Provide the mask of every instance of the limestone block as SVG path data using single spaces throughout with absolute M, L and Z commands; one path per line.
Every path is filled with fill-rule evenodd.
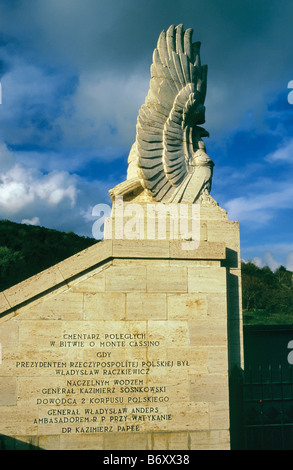
M 189 258 L 191 259 L 173 259 L 169 261 L 169 265 L 172 266 L 184 266 L 188 267 L 213 266 L 220 267 L 221 265 L 221 261 L 213 260 L 203 260 L 193 259 Z
M 17 403 L 17 381 L 15 377 L 0 377 L 0 406 L 7 406 L 16 405 Z
M 189 380 L 189 375 L 194 374 L 202 374 L 208 372 L 208 366 L 209 352 L 207 348 L 197 346 L 181 347 L 180 346 L 175 348 L 168 348 L 167 353 L 167 360 L 172 361 L 177 365 L 177 374 L 179 379 L 185 378 L 184 372 L 186 371 L 187 375 L 186 379 Z M 175 379 L 175 372 L 172 373 Z
M 4 294 L 2 293 L 4 292 L 0 292 L 0 313 L 5 311 L 9 309 L 10 307 L 10 306 Z
M 75 449 L 84 450 L 104 450 L 104 436 L 95 434 L 87 435 L 83 435 L 81 440 L 80 435 L 62 434 L 60 437 L 60 446 L 62 450 L 77 450 Z M 40 439 L 40 444 L 45 441 L 48 437 L 43 435 Z M 46 449 L 48 449 L 48 446 L 46 442 Z
M 223 292 L 221 293 L 208 293 L 207 296 L 207 312 L 209 317 L 212 318 L 225 318 L 227 314 L 227 297 Z
M 168 313 L 168 317 L 171 321 L 176 319 L 181 320 L 188 319 L 192 320 L 192 319 L 204 316 L 205 318 L 207 315 L 207 298 L 206 294 L 197 293 L 191 294 L 168 294 L 167 297 Z
M 212 402 L 209 404 L 210 418 L 210 428 L 211 430 L 216 429 L 229 429 L 229 404 L 225 401 L 221 401 L 217 402 Z
M 211 431 L 195 432 L 190 432 L 190 450 L 230 450 L 230 436 L 228 430 L 215 430 Z
M 161 343 L 159 340 L 159 347 L 151 348 L 148 349 L 148 360 L 152 361 L 161 360 L 167 361 L 168 359 L 168 351 L 166 343 Z M 157 376 L 156 379 L 157 380 L 158 380 Z
M 142 266 L 138 266 L 136 269 L 123 266 L 113 266 L 106 271 L 106 290 L 110 292 L 121 292 L 142 291 L 146 291 L 146 267 Z
M 169 348 L 189 346 L 189 335 L 188 326 L 186 322 L 182 321 L 170 321 L 166 322 L 158 321 L 153 321 L 149 320 L 148 323 L 148 336 L 151 341 L 153 339 L 158 341 L 162 344 L 162 348 L 165 348 L 167 344 Z
M 189 241 L 190 245 L 180 240 L 170 241 L 170 256 L 172 259 L 176 258 L 193 259 L 204 259 L 215 260 L 225 259 L 226 255 L 225 250 L 225 243 L 209 242 L 201 242 L 197 248 L 193 249 L 184 249 L 184 247 L 192 247 L 192 242 Z
M 191 346 L 201 346 L 210 347 L 225 346 L 226 348 L 227 342 L 227 327 L 225 323 L 221 319 L 213 321 L 212 328 L 210 323 L 200 319 L 195 320 L 191 320 L 188 322 L 190 343 Z
M 139 450 L 143 450 L 147 449 L 148 439 L 147 433 L 140 433 L 109 433 L 105 434 L 104 439 L 104 450 L 134 450 L 132 449 Z
M 168 446 L 170 433 L 166 432 L 159 432 L 155 433 L 151 433 L 150 435 L 151 441 L 150 448 L 153 450 L 168 450 Z
M 188 438 L 188 434 L 187 432 L 183 432 L 179 433 L 174 432 L 168 434 L 168 445 L 167 449 L 170 450 L 188 450 L 189 446 Z
M 19 325 L 19 341 L 23 348 L 33 347 L 37 351 L 41 349 L 45 345 L 49 345 L 51 341 L 56 341 L 60 339 L 62 325 L 60 321 L 56 320 L 47 320 L 45 324 L 43 320 L 22 320 Z
M 10 288 L 5 291 L 5 296 L 10 306 L 14 307 L 23 302 L 34 297 L 43 292 L 65 281 L 57 267 L 52 267 Z
M 169 258 L 169 242 L 165 240 L 113 240 L 113 257 L 134 258 Z
M 189 450 L 189 438 L 187 432 L 163 432 L 161 433 L 152 433 L 152 450 Z
M 93 294 L 84 294 L 84 320 L 123 320 L 125 317 L 125 300 L 126 294 L 118 292 L 101 292 Z
M 203 401 L 201 402 L 194 402 L 184 403 L 184 408 L 180 402 L 177 403 L 172 406 L 172 411 L 173 419 L 169 422 L 168 427 L 168 431 L 172 431 L 177 432 L 186 430 L 186 429 L 195 431 L 205 430 L 209 430 L 209 405 L 207 401 Z
M 0 413 L 1 417 L 0 424 L 0 434 L 11 436 L 29 436 L 37 434 L 37 425 L 33 424 L 35 416 L 37 415 L 37 408 L 33 407 L 29 408 L 25 406 L 0 406 Z
M 213 346 L 208 349 L 208 356 L 206 361 L 207 369 L 208 372 L 213 374 L 214 373 L 218 373 L 218 371 L 223 371 L 227 368 L 228 358 L 228 354 L 227 347 L 218 345 L 217 346 Z
M 12 319 L 8 322 L 0 324 L 0 343 L 2 347 L 2 350 L 11 348 L 18 344 L 18 322 Z
M 204 401 L 211 402 L 226 401 L 228 404 L 228 382 L 227 375 L 221 374 L 202 374 L 190 376 L 190 397 L 192 401 L 199 402 Z
M 113 260 L 113 266 L 126 266 L 130 267 L 139 266 L 166 266 L 166 267 L 170 266 L 170 261 L 167 259 L 155 259 L 145 258 L 141 259 L 139 258 L 135 259 L 125 258 L 118 258 Z
M 83 312 L 83 293 L 75 292 L 68 290 L 55 296 L 46 297 L 33 305 L 26 310 L 26 312 L 21 315 L 21 320 L 25 320 L 27 318 L 31 319 L 56 320 L 81 320 Z
M 239 253 L 240 249 L 239 232 L 239 223 L 232 221 L 226 221 L 224 222 L 220 220 L 207 220 L 206 222 L 207 226 L 208 240 L 212 242 L 214 241 L 225 240 L 226 247 Z
M 60 446 L 60 438 L 61 440 L 63 436 L 49 436 L 45 435 L 43 436 L 39 436 L 38 439 L 38 444 L 37 444 L 40 449 L 53 450 L 60 450 L 61 447 L 61 449 L 64 448 Z
M 154 293 L 126 293 L 126 320 L 141 320 L 145 319 L 160 320 L 166 320 L 167 315 L 166 302 L 166 294 Z
M 148 292 L 187 292 L 187 268 L 183 267 L 169 266 L 171 267 L 159 267 L 147 266 L 147 288 Z
M 186 386 L 189 380 L 189 370 L 187 370 L 182 367 L 178 368 L 174 362 L 174 365 L 169 371 L 168 375 L 162 371 L 153 375 L 148 377 L 148 386 L 153 387 L 163 387 L 161 395 L 169 398 L 168 404 L 165 406 L 160 405 L 160 413 L 164 407 L 166 413 L 170 412 L 172 415 L 172 406 L 169 405 L 169 403 L 174 403 L 181 402 L 182 404 L 188 403 L 190 400 L 189 387 Z M 149 356 L 147 358 L 148 361 L 157 361 L 153 357 L 151 360 Z
M 228 215 L 225 209 L 224 209 L 219 206 L 212 205 L 206 204 L 202 204 L 200 207 L 200 217 L 201 221 L 205 221 L 210 220 L 213 224 L 216 220 L 217 221 L 221 223 L 224 224 L 229 221 L 228 220 Z
M 195 292 L 218 293 L 222 293 L 226 291 L 226 274 L 225 270 L 221 268 L 211 267 L 201 267 L 201 269 L 194 267 L 189 267 L 188 270 L 188 292 Z
M 112 240 L 105 240 L 102 242 L 98 242 L 90 247 L 72 256 L 61 262 L 57 265 L 59 270 L 65 280 L 71 279 L 74 276 L 79 275 L 86 268 L 92 267 L 102 262 L 106 259 L 112 256 Z
M 74 292 L 90 293 L 103 292 L 105 291 L 105 276 L 104 269 L 108 268 L 112 265 L 112 261 L 104 265 L 99 272 L 90 276 L 88 275 L 84 276 L 83 275 L 84 279 L 79 279 L 68 283 L 68 287 L 70 287 L 71 291 Z

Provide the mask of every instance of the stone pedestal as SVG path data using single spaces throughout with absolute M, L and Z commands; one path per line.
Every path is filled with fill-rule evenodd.
M 239 232 L 238 223 L 228 221 L 226 213 L 218 207 L 202 206 L 200 210 L 200 239 L 196 249 L 182 250 L 182 239 L 143 240 L 111 239 L 105 240 L 0 294 L 1 321 L 0 326 L 1 357 L 0 374 L 0 430 L 3 448 L 29 445 L 47 449 L 116 449 L 147 450 L 230 449 L 229 398 L 228 376 L 231 368 L 242 363 L 242 328 L 241 321 Z

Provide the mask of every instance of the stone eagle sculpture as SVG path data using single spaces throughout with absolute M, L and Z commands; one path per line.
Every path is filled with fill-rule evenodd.
M 148 200 L 166 203 L 192 203 L 206 201 L 210 203 L 216 203 L 209 195 L 211 187 L 214 164 L 206 153 L 203 137 L 208 137 L 209 133 L 203 128 L 199 126 L 205 122 L 205 100 L 207 84 L 207 65 L 201 65 L 200 56 L 200 42 L 192 43 L 193 29 L 183 30 L 183 25 L 173 26 L 160 34 L 156 48 L 153 54 L 153 62 L 151 66 L 151 74 L 150 87 L 145 102 L 140 109 L 137 121 L 136 140 L 131 149 L 128 159 L 127 180 L 109 191 L 113 201 L 116 196 L 128 197 L 143 191 L 147 194 Z

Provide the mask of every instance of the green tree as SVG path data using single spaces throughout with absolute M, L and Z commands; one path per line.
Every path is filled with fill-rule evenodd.
M 65 233 L 37 226 L 33 226 L 14 223 L 6 220 L 0 220 L 0 290 L 5 289 L 69 257 L 96 243 L 95 239 L 87 237 L 81 237 L 72 232 Z
M 288 315 L 293 314 L 293 293 L 292 272 L 281 266 L 274 273 L 268 266 L 260 268 L 250 262 L 246 263 L 242 263 L 242 286 L 243 308 L 244 310 L 251 311 L 260 310 L 268 314 L 279 314 Z

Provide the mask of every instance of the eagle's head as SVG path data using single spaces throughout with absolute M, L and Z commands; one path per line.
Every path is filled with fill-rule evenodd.
M 214 166 L 214 163 L 208 155 L 207 156 L 205 144 L 202 140 L 198 140 L 198 149 L 197 151 L 193 153 L 192 159 L 191 166 L 195 167 L 196 166 L 206 166 L 211 168 L 211 170 Z

